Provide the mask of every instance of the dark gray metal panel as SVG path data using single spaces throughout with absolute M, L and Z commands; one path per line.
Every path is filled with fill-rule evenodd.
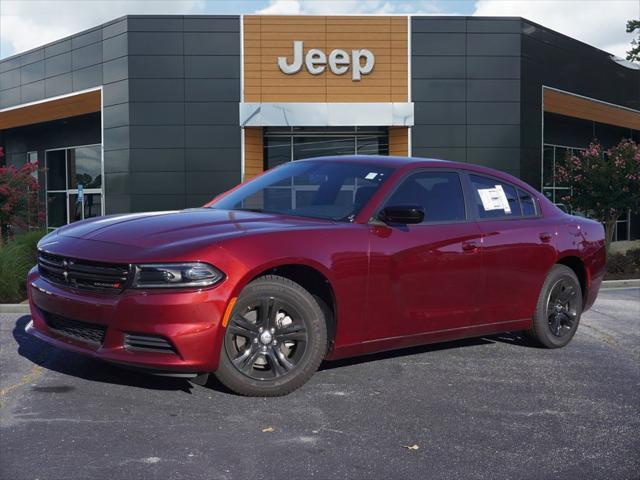
M 36 62 L 44 60 L 44 48 L 40 48 L 24 53 L 20 57 L 20 65 L 23 66 Z
M 20 67 L 20 56 L 15 56 L 17 57 L 13 57 L 0 61 L 0 73 L 8 71 Z
M 471 79 L 467 81 L 467 97 L 469 101 L 520 101 L 520 81 L 513 79 L 497 79 L 489 80 Z
M 74 70 L 79 69 L 98 64 L 102 62 L 102 41 L 80 48 L 72 50 L 72 65 Z
M 102 31 L 102 38 L 103 40 L 123 34 L 127 31 L 127 20 L 126 18 L 119 21 L 103 26 Z
M 240 144 L 240 128 L 233 126 L 193 126 L 187 125 L 185 128 L 186 135 L 185 140 L 185 146 L 189 148 L 210 148 L 221 147 L 232 148 L 234 147 L 239 148 Z
M 53 57 L 54 56 L 71 51 L 71 39 L 65 39 L 52 44 L 45 47 L 45 58 Z
M 170 195 L 185 194 L 185 172 L 150 172 L 134 172 L 130 173 L 131 181 L 130 188 L 131 194 L 142 195 L 146 194 L 161 195 Z
M 104 106 L 127 102 L 129 101 L 129 96 L 128 81 L 126 80 L 116 82 L 107 84 L 103 86 L 103 104 Z
M 476 56 L 476 57 L 466 57 L 466 69 L 468 78 L 504 78 L 519 79 L 521 67 L 520 57 L 514 56 Z
M 185 78 L 240 78 L 240 56 L 219 56 L 187 56 L 183 57 L 185 62 Z
M 412 78 L 465 78 L 465 56 L 412 56 Z
M 466 102 L 415 102 L 414 107 L 415 123 L 418 125 L 430 124 L 441 125 L 466 124 Z
M 184 32 L 240 32 L 240 25 L 239 16 L 232 16 L 228 17 L 216 16 L 201 17 L 195 16 L 186 16 L 184 19 Z
M 36 82 L 30 83 L 26 85 L 22 85 L 21 90 L 21 103 L 26 103 L 35 101 L 40 100 L 44 98 L 44 79 Z
M 126 126 L 121 127 L 107 128 L 103 129 L 104 146 L 104 150 L 115 150 L 128 149 L 130 145 L 130 133 L 129 131 L 130 127 Z
M 185 104 L 178 102 L 172 102 L 158 103 L 152 102 L 148 103 L 144 102 L 133 102 L 129 104 L 130 108 L 130 119 L 132 125 L 179 125 L 184 124 L 184 114 Z
M 183 16 L 147 16 L 143 17 L 133 16 L 128 17 L 128 30 L 132 32 L 163 32 L 168 31 L 181 32 L 183 29 Z
M 203 194 L 199 195 L 193 195 L 187 194 L 185 208 L 198 208 L 203 206 L 211 201 L 216 195 Z M 234 183 L 237 184 L 241 181 L 237 172 L 234 172 L 234 178 L 238 178 Z
M 131 199 L 130 195 L 118 195 L 112 194 L 105 188 L 106 201 L 105 202 L 105 211 L 107 215 L 113 214 L 126 213 L 131 212 Z
M 466 148 L 454 147 L 412 147 L 412 157 L 430 158 L 453 161 L 466 162 Z
M 187 172 L 186 177 L 186 188 L 189 194 L 198 195 L 208 195 L 210 199 L 221 192 L 228 190 L 236 186 L 239 180 L 239 171 L 233 171 L 225 172 L 219 171 L 214 172 Z
M 182 102 L 184 99 L 184 79 L 132 79 L 130 82 L 130 99 L 132 102 L 139 101 L 171 101 Z
M 66 94 L 72 92 L 73 88 L 72 77 L 72 73 L 66 73 L 61 75 L 45 79 L 45 97 L 51 97 Z
M 467 130 L 467 142 L 469 147 L 519 147 L 520 143 L 520 125 L 468 125 Z
M 20 84 L 20 69 L 14 69 L 0 74 L 0 90 L 5 90 L 11 88 L 18 87 Z
M 207 124 L 212 125 L 239 125 L 239 110 L 237 102 L 194 102 L 184 104 L 185 110 L 185 123 L 191 125 Z
M 108 195 L 129 195 L 131 191 L 131 184 L 129 174 L 128 172 L 121 172 L 117 173 L 113 173 L 105 174 L 105 183 L 104 181 L 105 193 Z
M 130 167 L 129 162 L 130 162 L 129 155 L 130 150 L 126 149 L 121 150 L 109 150 L 104 152 L 104 162 L 105 174 L 127 172 L 129 172 Z
M 67 52 L 56 56 L 50 57 L 45 60 L 45 77 L 51 77 L 56 76 L 62 74 L 71 72 L 72 68 L 72 57 L 71 52 Z
M 412 97 L 414 101 L 464 101 L 466 98 L 466 87 L 465 80 L 459 79 L 451 79 L 447 80 L 435 79 L 412 79 Z
M 184 147 L 185 141 L 185 128 L 181 125 L 163 126 L 165 125 L 152 126 L 144 125 L 130 126 L 130 144 L 131 148 L 180 148 Z
M 411 17 L 411 33 L 430 32 L 466 32 L 466 18 L 444 18 L 422 17 Z
M 106 39 L 102 42 L 103 54 L 103 61 L 107 61 L 110 60 L 127 55 L 128 51 L 128 45 L 127 34 L 122 34 L 120 35 Z
M 479 164 L 511 173 L 519 177 L 520 167 L 520 149 L 516 147 L 512 148 L 492 147 L 478 148 L 469 147 L 467 150 L 467 158 L 469 163 Z
M 520 34 L 467 34 L 467 55 L 520 55 Z
M 129 55 L 181 55 L 183 52 L 183 34 L 180 32 L 128 32 L 129 46 Z
M 234 101 L 239 102 L 240 98 L 240 86 L 238 80 L 234 79 L 185 79 L 185 100 L 189 102 L 212 101 Z
M 184 32 L 184 51 L 185 55 L 240 55 L 240 41 L 238 33 L 230 32 L 210 32 L 204 33 Z
M 184 56 L 173 56 L 158 55 L 148 56 L 139 56 L 129 56 L 129 78 L 184 78 Z
M 77 49 L 85 46 L 90 44 L 98 42 L 102 40 L 102 30 L 99 26 L 91 31 L 74 36 L 71 38 L 72 44 L 72 49 Z
M 11 106 L 16 105 L 20 103 L 20 87 L 14 87 L 16 88 L 7 89 L 0 92 L 0 108 L 5 108 Z
M 102 63 L 103 75 L 103 83 L 109 83 L 117 81 L 123 80 L 129 77 L 128 70 L 129 64 L 128 57 L 122 57 Z
M 130 167 L 131 171 L 143 172 L 148 171 L 162 171 L 166 172 L 181 171 L 185 171 L 185 150 L 181 148 L 153 148 L 149 149 L 130 149 Z
M 104 128 L 109 128 L 130 125 L 129 110 L 131 104 L 127 103 L 117 104 L 118 105 L 105 106 L 103 110 L 103 122 Z
M 520 102 L 469 102 L 467 112 L 467 120 L 469 124 L 520 124 Z
M 466 147 L 467 125 L 429 125 L 427 126 L 414 127 L 415 130 L 412 145 L 418 147 Z
M 24 85 L 36 81 L 44 79 L 45 65 L 44 61 L 39 61 L 24 66 L 20 68 L 21 84 Z
M 184 194 L 176 195 L 168 195 L 152 194 L 150 195 L 131 195 L 130 208 L 130 212 L 156 211 L 173 210 L 179 210 L 185 208 L 186 204 L 186 200 Z
M 412 33 L 411 43 L 412 55 L 420 56 L 421 55 L 464 55 L 466 46 L 466 36 L 461 33 Z
M 235 171 L 240 172 L 241 164 L 241 152 L 239 148 L 221 148 L 199 149 L 192 149 L 186 148 L 185 153 L 186 170 L 191 171 Z
M 72 74 L 73 78 L 73 90 L 75 91 L 82 90 L 102 85 L 102 64 L 98 64 L 93 66 L 79 70 L 74 70 Z
M 493 18 L 469 17 L 467 20 L 467 32 L 482 33 L 510 33 L 519 34 L 521 30 L 521 18 Z

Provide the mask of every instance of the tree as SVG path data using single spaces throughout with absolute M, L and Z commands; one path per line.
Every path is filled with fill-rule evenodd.
M 31 224 L 36 224 L 40 219 L 38 212 L 38 192 L 39 186 L 37 181 L 31 174 L 37 170 L 37 164 L 31 163 L 26 163 L 19 170 L 13 165 L 0 168 L 0 226 L 2 243 L 6 243 L 9 237 L 11 228 L 15 226 L 26 228 Z
M 556 180 L 571 187 L 571 194 L 565 196 L 560 199 L 574 211 L 583 213 L 603 223 L 605 227 L 605 238 L 607 251 L 612 240 L 616 221 L 629 210 L 636 211 L 640 204 L 640 147 L 631 140 L 623 139 L 619 144 L 605 152 L 596 140 L 586 149 L 573 154 L 568 154 L 564 165 L 556 167 Z
M 626 60 L 638 62 L 640 61 L 640 20 L 630 20 L 627 22 L 626 31 L 628 33 L 632 33 L 636 30 L 639 30 L 639 34 L 637 38 L 633 39 L 631 42 L 631 50 L 628 50 Z

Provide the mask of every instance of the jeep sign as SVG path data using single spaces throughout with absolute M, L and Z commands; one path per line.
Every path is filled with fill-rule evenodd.
M 330 52 L 327 61 L 327 56 L 321 49 L 309 49 L 304 58 L 304 63 L 307 70 L 313 75 L 324 73 L 327 63 L 330 71 L 336 75 L 343 75 L 351 68 L 353 81 L 359 81 L 362 75 L 369 74 L 373 69 L 375 62 L 375 58 L 372 52 L 366 49 L 351 50 L 351 59 L 346 50 L 336 49 Z M 281 71 L 286 74 L 294 74 L 301 70 L 303 63 L 303 41 L 293 41 L 293 62 L 288 64 L 287 57 L 278 57 L 277 62 Z

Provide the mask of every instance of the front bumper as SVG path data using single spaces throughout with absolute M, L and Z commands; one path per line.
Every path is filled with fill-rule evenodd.
M 224 329 L 221 322 L 227 304 L 228 292 L 225 282 L 210 289 L 177 291 L 127 290 L 120 294 L 103 294 L 72 290 L 49 282 L 40 276 L 36 266 L 28 274 L 28 294 L 32 320 L 26 328 L 29 333 L 54 346 L 111 362 L 148 370 L 152 373 L 166 373 L 184 374 L 210 372 L 217 370 Z M 61 333 L 58 329 L 51 328 L 47 321 L 52 315 L 93 326 L 105 332 L 101 342 L 87 341 L 80 337 Z M 125 347 L 125 334 L 145 335 L 166 340 L 173 346 L 173 351 L 166 352 L 146 351 Z

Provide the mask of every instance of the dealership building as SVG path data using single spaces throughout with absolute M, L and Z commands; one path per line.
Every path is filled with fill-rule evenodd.
M 520 177 L 557 203 L 570 187 L 554 183 L 554 172 L 569 151 L 586 147 L 596 137 L 606 148 L 627 137 L 640 142 L 640 71 L 637 66 L 523 18 L 403 16 L 246 16 L 127 16 L 0 61 L 0 163 L 17 165 L 38 161 L 43 213 L 48 229 L 96 215 L 201 206 L 217 194 L 282 162 L 323 155 L 372 154 L 429 157 L 485 165 Z M 618 221 L 617 240 L 640 238 L 640 218 L 630 215 Z

